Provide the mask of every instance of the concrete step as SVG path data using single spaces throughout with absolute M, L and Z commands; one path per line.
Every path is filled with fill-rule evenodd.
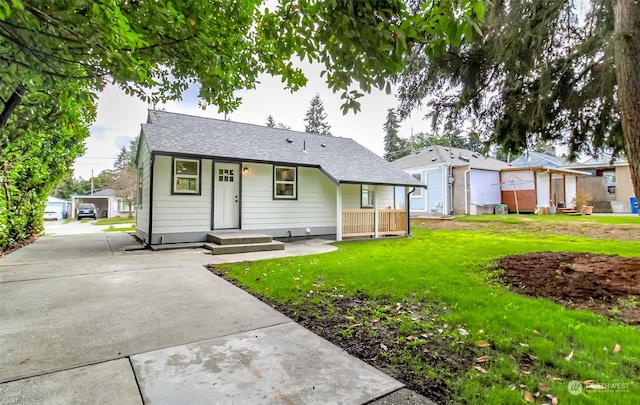
M 204 243 L 203 246 L 207 249 L 211 250 L 213 255 L 245 253 L 263 251 L 284 250 L 285 246 L 284 242 L 274 241 L 269 242 L 254 243 L 232 244 L 222 245 L 210 243 Z
M 272 238 L 270 235 L 254 233 L 244 232 L 209 232 L 207 235 L 207 242 L 215 243 L 219 245 L 230 245 L 249 244 L 268 243 L 272 242 Z

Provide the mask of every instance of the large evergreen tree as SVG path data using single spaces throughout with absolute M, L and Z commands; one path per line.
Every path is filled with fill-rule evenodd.
M 306 113 L 304 120 L 306 122 L 305 127 L 305 132 L 314 133 L 329 136 L 331 136 L 330 125 L 326 121 L 327 115 L 324 111 L 324 105 L 318 93 L 311 100 L 309 108 Z
M 400 81 L 401 117 L 425 102 L 430 108 L 434 126 L 450 121 L 457 124 L 475 117 L 484 138 L 513 152 L 532 149 L 539 141 L 566 143 L 571 159 L 581 153 L 596 155 L 605 150 L 626 154 L 631 166 L 636 192 L 640 195 L 640 21 L 640 2 L 631 0 L 577 2 L 569 0 L 529 0 L 517 1 L 499 0 L 488 3 L 481 34 L 457 46 L 449 46 L 446 52 L 436 56 L 417 51 L 423 45 L 417 44 Z
M 384 140 L 384 147 L 385 153 L 384 158 L 389 161 L 398 159 L 410 153 L 408 142 L 397 134 L 400 127 L 400 123 L 394 109 L 388 109 L 386 119 L 383 125 L 383 129 L 385 133 Z

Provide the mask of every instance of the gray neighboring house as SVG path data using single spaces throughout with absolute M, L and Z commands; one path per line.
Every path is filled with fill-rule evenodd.
M 407 210 L 395 208 L 396 186 L 400 187 L 404 195 L 424 185 L 351 139 L 326 136 L 154 110 L 149 110 L 147 123 L 142 125 L 137 158 L 139 185 L 136 236 L 147 245 L 204 241 L 212 230 L 254 231 L 280 238 L 321 235 L 334 235 L 337 240 L 353 236 L 407 235 L 409 231 Z
M 572 164 L 563 156 L 557 156 L 555 147 L 549 144 L 544 152 L 527 151 L 510 163 L 512 167 L 546 167 L 555 168 L 571 166 Z
M 494 206 L 501 203 L 500 176 L 500 170 L 509 167 L 507 163 L 491 158 L 487 158 L 476 152 L 464 149 L 447 147 L 438 145 L 433 145 L 414 152 L 404 157 L 392 162 L 394 166 L 407 172 L 426 185 L 426 190 L 417 190 L 410 195 L 411 210 L 413 214 L 442 215 L 452 214 L 457 215 L 468 214 L 473 215 L 494 212 Z

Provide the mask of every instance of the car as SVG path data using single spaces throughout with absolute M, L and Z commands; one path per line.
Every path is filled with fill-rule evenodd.
M 54 211 L 45 211 L 44 213 L 44 217 L 43 217 L 45 221 L 48 220 L 57 220 L 58 218 L 58 216 L 56 212 Z
M 79 220 L 83 218 L 88 218 L 97 219 L 97 210 L 96 206 L 92 203 L 83 203 L 78 206 L 76 212 L 76 219 Z

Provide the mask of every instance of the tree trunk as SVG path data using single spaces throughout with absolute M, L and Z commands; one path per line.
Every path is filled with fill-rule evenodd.
M 640 198 L 640 0 L 616 0 L 613 4 L 614 13 L 615 53 L 616 74 L 622 126 L 626 154 L 630 167 L 635 196 Z
M 0 129 L 4 128 L 13 112 L 21 102 L 27 88 L 26 85 L 21 83 L 14 90 L 12 94 L 5 104 L 4 108 L 0 114 Z

